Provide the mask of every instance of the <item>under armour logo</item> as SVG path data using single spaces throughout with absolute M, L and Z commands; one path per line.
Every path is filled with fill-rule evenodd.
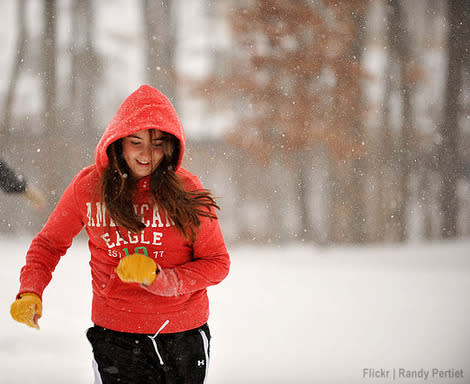
M 206 365 L 205 364 L 205 360 L 199 360 L 197 361 L 198 367 Z

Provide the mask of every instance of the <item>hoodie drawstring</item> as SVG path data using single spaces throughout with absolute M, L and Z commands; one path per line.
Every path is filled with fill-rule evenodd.
M 158 348 L 156 341 L 156 338 L 161 331 L 168 325 L 169 321 L 170 320 L 166 320 L 156 333 L 152 336 L 146 336 L 150 338 L 152 342 L 156 353 L 159 359 L 160 365 L 164 365 L 164 363 L 160 354 Z

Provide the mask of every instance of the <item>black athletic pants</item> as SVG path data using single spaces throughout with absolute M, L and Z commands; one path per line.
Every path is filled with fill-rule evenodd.
M 87 330 L 87 337 L 92 345 L 95 363 L 95 384 L 101 383 L 106 384 L 114 383 L 125 384 L 203 384 L 206 377 L 209 361 L 209 351 L 210 333 L 207 324 L 198 328 L 184 332 L 153 335 L 125 333 L 109 330 L 95 325 Z

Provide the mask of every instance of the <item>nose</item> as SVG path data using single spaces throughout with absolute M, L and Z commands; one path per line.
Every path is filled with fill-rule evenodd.
M 142 147 L 141 156 L 142 156 L 146 158 L 146 159 L 150 159 L 152 155 L 152 150 L 151 145 L 145 145 Z

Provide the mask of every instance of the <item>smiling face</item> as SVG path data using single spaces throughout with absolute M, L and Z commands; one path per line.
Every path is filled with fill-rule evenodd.
M 164 141 L 163 132 L 156 130 L 143 130 L 123 138 L 122 143 L 122 152 L 125 160 L 130 170 L 132 176 L 137 179 L 150 175 L 157 167 L 161 161 L 164 155 L 163 145 Z

